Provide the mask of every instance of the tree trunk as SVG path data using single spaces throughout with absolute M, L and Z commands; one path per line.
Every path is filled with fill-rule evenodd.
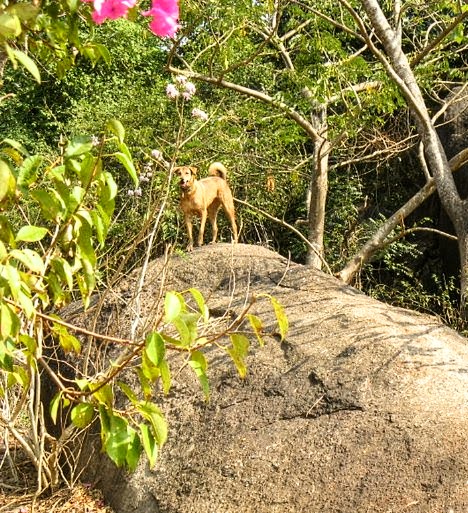
M 327 136 L 326 105 L 320 105 L 314 113 L 312 118 L 312 122 L 320 135 L 320 139 L 314 140 L 314 154 L 312 175 L 310 180 L 307 200 L 308 222 L 308 239 L 311 244 L 311 248 L 308 248 L 306 263 L 311 266 L 317 269 L 321 269 L 323 261 L 324 235 L 325 225 L 326 203 L 328 191 L 328 165 L 330 146 Z
M 466 275 L 468 268 L 468 255 L 466 242 L 468 238 L 468 203 L 460 198 L 444 149 L 431 119 L 422 94 L 408 60 L 380 6 L 378 0 L 360 0 L 371 23 L 372 28 L 382 44 L 389 60 L 377 49 L 368 34 L 364 34 L 371 49 L 384 65 L 387 72 L 401 90 L 415 119 L 417 128 L 424 146 L 424 152 L 428 168 L 434 178 L 441 202 L 452 222 L 458 239 L 462 272 L 461 283 L 461 296 L 462 310 L 466 310 L 464 304 L 467 298 Z
M 468 226 L 464 231 L 464 237 L 458 237 L 458 245 L 460 256 L 460 267 L 461 271 L 460 278 L 460 285 L 461 307 L 460 309 L 464 319 L 467 320 L 468 318 Z

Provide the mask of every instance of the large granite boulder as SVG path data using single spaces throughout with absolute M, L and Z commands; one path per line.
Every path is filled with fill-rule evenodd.
M 436 318 L 389 306 L 372 299 L 318 271 L 294 263 L 265 248 L 256 246 L 219 244 L 202 247 L 187 255 L 152 261 L 146 272 L 139 305 L 141 323 L 150 325 L 163 289 L 199 288 L 208 299 L 213 319 L 237 315 L 252 294 L 272 293 L 285 307 L 291 328 L 284 342 L 273 336 L 262 349 L 252 343 L 247 377 L 241 381 L 231 361 L 218 350 L 208 350 L 211 399 L 207 405 L 197 379 L 185 368 L 176 374 L 172 392 L 160 402 L 170 424 L 170 435 L 155 468 L 150 469 L 144 459 L 133 474 L 117 469 L 99 450 L 99 439 L 90 435 L 86 444 L 87 478 L 97 484 L 118 513 L 300 513 L 311 512 L 338 513 L 468 513 L 468 347 L 466 339 L 441 324 Z M 121 336 L 127 335 L 135 318 L 135 292 L 141 282 L 138 269 L 100 304 L 97 328 Z M 260 300 L 253 307 L 269 328 L 274 328 L 275 320 L 268 302 Z

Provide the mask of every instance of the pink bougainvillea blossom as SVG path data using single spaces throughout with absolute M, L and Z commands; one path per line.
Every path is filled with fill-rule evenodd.
M 144 16 L 151 16 L 153 18 L 149 25 L 152 32 L 158 36 L 163 37 L 173 37 L 179 28 L 178 20 L 179 18 L 179 9 L 178 0 L 152 0 L 152 5 L 150 10 L 140 13 Z M 92 15 L 93 21 L 99 25 L 108 19 L 112 20 L 124 17 L 127 17 L 129 10 L 136 6 L 138 0 L 82 0 L 83 2 L 92 3 L 94 8 Z
M 151 9 L 142 13 L 143 16 L 152 16 L 153 18 L 149 25 L 152 32 L 158 36 L 163 37 L 168 36 L 173 38 L 179 27 L 178 21 L 179 15 L 179 11 L 178 0 L 153 0 Z
M 100 24 L 109 19 L 113 20 L 127 16 L 130 9 L 136 6 L 137 0 L 83 0 L 84 2 L 93 3 L 94 10 L 92 14 L 93 21 L 98 24 Z

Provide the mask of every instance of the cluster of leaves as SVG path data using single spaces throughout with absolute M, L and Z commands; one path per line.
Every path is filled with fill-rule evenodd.
M 108 59 L 108 53 L 105 47 L 101 44 L 83 40 L 81 32 L 90 18 L 90 9 L 87 4 L 76 0 L 45 0 L 41 2 L 4 2 L 0 7 L 0 51 L 5 51 L 16 69 L 19 63 L 34 77 L 37 82 L 41 82 L 41 75 L 35 59 L 43 63 L 53 65 L 56 74 L 61 77 L 74 65 L 77 54 L 83 54 L 94 63 L 101 59 Z M 28 52 L 21 50 L 21 44 L 27 40 Z
M 92 138 L 81 138 L 70 141 L 62 155 L 52 162 L 47 162 L 39 155 L 28 155 L 22 145 L 12 140 L 5 140 L 0 163 L 0 203 L 3 211 L 19 212 L 20 216 L 0 214 L 0 368 L 5 379 L 0 389 L 0 394 L 4 399 L 10 388 L 18 384 L 21 390 L 19 404 L 23 404 L 30 395 L 30 387 L 34 385 L 43 351 L 45 337 L 48 331 L 58 338 L 64 351 L 79 351 L 81 343 L 53 316 L 46 313 L 63 306 L 79 293 L 86 307 L 96 286 L 97 252 L 103 245 L 113 214 L 117 190 L 113 176 L 103 168 L 104 144 L 116 145 L 118 149 L 109 155 L 122 162 L 134 181 L 138 181 L 131 157 L 123 140 L 123 128 L 117 121 L 109 124 L 111 136 L 101 141 L 95 150 Z M 41 456 L 22 439 L 29 453 L 34 454 L 37 464 Z M 3 422 L 15 432 L 13 418 Z M 41 420 L 35 417 L 30 421 L 37 424 Z
M 245 333 L 237 330 L 243 320 L 248 319 L 251 332 L 263 346 L 264 329 L 261 320 L 246 309 L 237 322 L 222 333 L 208 336 L 200 332 L 200 327 L 209 324 L 209 310 L 202 295 L 194 288 L 184 293 L 170 292 L 165 295 L 163 325 L 147 334 L 143 342 L 125 341 L 127 349 L 97 375 L 91 376 L 83 372 L 67 382 L 43 358 L 50 337 L 64 353 L 81 353 L 81 343 L 68 324 L 52 312 L 79 297 L 88 307 L 99 276 L 99 253 L 103 249 L 114 211 L 118 188 L 111 173 L 104 168 L 111 159 L 124 168 L 136 186 L 140 178 L 124 139 L 125 133 L 121 123 L 115 120 L 109 123 L 101 139 L 82 137 L 71 140 L 55 160 L 49 163 L 41 155 L 29 155 L 17 141 L 5 140 L 0 163 L 0 203 L 4 211 L 20 211 L 20 216 L 0 216 L 0 393 L 5 401 L 15 397 L 18 405 L 34 401 L 28 411 L 37 413 L 29 419 L 32 433 L 45 432 L 44 417 L 39 414 L 37 389 L 43 367 L 59 389 L 50 405 L 50 416 L 53 422 L 63 421 L 61 412 L 70 412 L 71 425 L 81 429 L 86 428 L 98 415 L 100 422 L 103 449 L 115 463 L 135 469 L 143 449 L 153 466 L 159 449 L 167 439 L 167 424 L 161 409 L 153 400 L 155 383 L 161 383 L 161 390 L 167 394 L 171 387 L 171 374 L 167 353 L 172 350 L 186 355 L 186 361 L 199 379 L 205 398 L 209 399 L 208 363 L 202 348 L 213 344 L 230 356 L 242 379 L 247 371 L 245 360 L 251 343 Z M 26 438 L 15 426 L 20 408 L 14 408 L 13 417 L 0 420 L 18 440 L 34 462 L 45 484 L 53 484 L 59 455 L 44 459 L 44 447 L 33 434 Z M 276 313 L 281 337 L 285 337 L 288 327 L 284 311 L 275 299 L 268 296 Z M 139 385 L 136 391 L 118 377 L 131 364 L 136 370 Z M 115 389 L 125 394 L 128 404 L 123 410 L 116 407 Z M 222 342 L 222 334 L 227 335 L 229 343 Z
M 51 415 L 55 422 L 60 409 L 70 407 L 71 397 L 75 402 L 70 415 L 71 422 L 78 428 L 86 428 L 98 414 L 100 420 L 102 444 L 103 448 L 116 465 L 135 469 L 143 450 L 152 466 L 156 463 L 159 449 L 167 440 L 168 426 L 162 410 L 155 400 L 155 389 L 159 388 L 167 396 L 173 383 L 169 359 L 171 352 L 177 352 L 183 356 L 182 366 L 188 365 L 197 377 L 206 400 L 211 396 L 208 375 L 208 361 L 202 349 L 213 344 L 232 358 L 241 379 L 247 374 L 246 359 L 251 343 L 245 333 L 228 329 L 225 333 L 229 342 L 223 342 L 222 332 L 208 336 L 200 331 L 210 323 L 209 309 L 198 289 L 189 289 L 183 293 L 172 291 L 166 293 L 164 303 L 163 329 L 149 332 L 143 342 L 135 344 L 129 352 L 125 353 L 95 380 L 85 378 L 75 380 L 80 390 L 60 390 L 51 403 Z M 261 319 L 246 310 L 238 321 L 247 319 L 252 333 L 263 347 L 265 333 Z M 271 302 L 278 322 L 278 332 L 283 339 L 288 329 L 288 322 L 282 307 L 273 296 L 265 295 Z M 132 387 L 127 381 L 117 379 L 122 370 L 129 367 L 135 368 L 137 386 Z M 125 405 L 115 408 L 114 389 L 118 389 L 125 397 Z

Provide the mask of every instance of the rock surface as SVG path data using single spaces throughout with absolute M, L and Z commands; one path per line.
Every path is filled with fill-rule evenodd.
M 95 481 L 118 513 L 315 513 L 468 513 L 468 347 L 466 339 L 441 324 L 437 319 L 382 304 L 322 273 L 291 262 L 264 247 L 221 244 L 199 248 L 190 255 L 152 262 L 147 269 L 140 306 L 142 323 L 148 325 L 157 317 L 155 308 L 161 295 L 161 288 L 181 290 L 197 286 L 206 296 L 213 317 L 240 312 L 250 294 L 269 293 L 283 304 L 291 327 L 284 343 L 271 336 L 263 349 L 252 344 L 246 380 L 240 380 L 231 361 L 214 350 L 208 351 L 211 400 L 207 405 L 197 380 L 187 370 L 180 371 L 170 395 L 162 403 L 170 425 L 169 439 L 154 470 L 143 461 L 133 475 L 117 469 L 97 449 L 87 468 L 87 478 Z M 129 332 L 135 309 L 134 295 L 140 276 L 137 270 L 101 305 L 100 328 L 123 337 Z M 275 322 L 269 302 L 258 300 L 255 312 L 273 329 Z

